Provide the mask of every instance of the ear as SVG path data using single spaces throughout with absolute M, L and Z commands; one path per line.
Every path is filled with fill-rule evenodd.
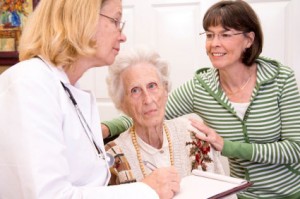
M 248 33 L 245 34 L 247 34 L 247 38 L 248 40 L 247 41 L 246 48 L 250 48 L 252 45 L 254 41 L 255 37 L 255 33 L 252 31 Z
M 168 93 L 169 88 L 167 87 L 169 87 L 168 82 L 166 82 L 162 85 L 164 86 L 164 91 L 163 91 L 165 96 L 168 97 L 169 91 Z

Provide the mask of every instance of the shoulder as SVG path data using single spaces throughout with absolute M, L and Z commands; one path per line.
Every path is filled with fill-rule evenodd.
M 43 61 L 37 58 L 31 58 L 33 59 L 26 60 L 18 63 L 7 70 L 0 76 L 0 90 L 3 91 L 10 88 L 24 88 L 28 92 L 36 92 L 43 91 L 51 92 L 57 89 L 57 85 L 59 85 L 59 81 L 57 81 L 55 76 L 53 72 L 47 67 Z M 53 82 L 57 82 L 56 86 Z
M 6 78 L 12 78 L 16 79 L 21 78 L 25 78 L 42 79 L 46 76 L 51 76 L 52 73 L 42 60 L 41 60 L 38 58 L 33 58 L 28 60 L 22 61 L 20 62 L 11 67 L 7 70 L 0 76 L 2 76 Z
M 177 118 L 169 120 L 165 120 L 165 123 L 170 133 L 173 138 L 174 139 L 181 143 L 183 142 L 190 141 L 191 139 L 189 130 L 190 122 L 187 117 L 183 116 Z
M 66 104 L 65 95 L 64 91 L 57 76 L 44 62 L 37 58 L 33 58 L 28 60 L 21 62 L 13 66 L 3 73 L 0 77 L 0 96 L 7 101 L 11 99 L 19 100 L 19 104 L 31 104 L 37 107 L 43 107 L 43 111 L 49 111 L 53 113 L 56 112 L 61 111 L 61 108 L 66 107 L 64 104 Z M 21 110 L 31 111 L 29 113 L 34 113 L 29 108 L 25 108 Z M 51 104 L 51 106 L 44 106 L 48 104 Z M 37 111 L 42 112 L 42 108 L 41 110 L 35 110 Z
M 215 88 L 218 83 L 219 76 L 218 75 L 218 71 L 216 68 L 212 67 L 208 68 L 202 68 L 196 71 L 195 75 L 194 76 L 194 81 L 196 85 L 200 86 L 206 89 L 211 89 Z
M 204 67 L 206 68 L 202 68 L 198 69 L 195 73 L 195 76 L 193 77 L 198 78 L 204 79 L 211 78 L 213 75 L 214 77 L 217 70 L 215 68 L 211 67 Z
M 176 129 L 186 129 L 188 124 L 189 124 L 189 122 L 187 118 L 183 117 L 179 117 L 174 119 L 169 120 L 165 120 L 165 123 L 167 127 L 173 129 L 173 130 Z
M 191 123 L 189 119 L 194 119 L 200 121 L 200 122 L 204 120 L 198 115 L 194 113 L 191 114 L 189 114 L 182 116 L 178 117 L 174 119 L 169 120 L 165 120 L 165 122 L 168 127 L 173 129 L 177 131 L 189 131 L 189 130 L 191 127 Z
M 294 75 L 294 73 L 293 69 L 285 65 L 284 65 L 278 61 L 277 60 L 266 57 L 260 56 L 256 61 L 258 64 L 260 74 L 261 74 L 267 77 L 270 77 L 270 79 L 279 78 L 284 78 L 289 76 Z
M 130 127 L 129 129 L 119 135 L 114 141 L 117 145 L 122 146 L 126 144 L 127 144 L 128 141 L 131 141 Z
M 205 74 L 210 73 L 213 68 L 211 67 L 203 67 L 199 68 L 197 71 L 196 69 L 196 74 Z

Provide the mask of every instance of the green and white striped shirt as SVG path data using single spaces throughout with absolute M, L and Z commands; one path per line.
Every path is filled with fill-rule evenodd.
M 257 82 L 252 94 L 250 104 L 245 114 L 244 118 L 239 118 L 224 92 L 220 89 L 219 82 L 218 70 L 214 68 L 207 68 L 198 70 L 194 78 L 175 90 L 169 97 L 167 106 L 166 115 L 167 119 L 190 113 L 195 113 L 201 116 L 207 125 L 216 130 L 225 140 L 224 147 L 222 151 L 222 155 L 229 157 L 231 175 L 234 177 L 245 178 L 253 182 L 253 186 L 245 192 L 240 193 L 239 197 L 244 198 L 282 198 L 297 194 L 296 198 L 300 198 L 300 97 L 296 81 L 293 72 L 290 68 L 283 66 L 276 61 L 260 57 L 257 61 Z

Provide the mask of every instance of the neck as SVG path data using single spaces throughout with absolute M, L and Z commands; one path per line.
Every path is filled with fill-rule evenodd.
M 132 126 L 130 130 L 130 133 L 133 145 L 135 149 L 137 157 L 141 171 L 144 177 L 147 175 L 146 172 L 143 161 L 140 148 L 139 147 L 137 141 L 137 135 L 135 130 L 135 126 Z M 170 158 L 170 165 L 174 165 L 173 148 L 171 140 L 170 134 L 167 127 L 164 124 L 163 127 L 165 131 L 167 138 L 169 150 Z
M 137 125 L 135 127 L 136 134 L 145 142 L 150 145 L 158 149 L 159 149 L 162 147 L 163 143 L 163 123 L 153 127 L 144 127 Z
M 79 58 L 74 62 L 70 65 L 70 67 L 66 70 L 65 71 L 68 77 L 71 84 L 74 85 L 82 76 L 87 70 L 93 67 L 93 65 L 90 60 L 91 59 L 82 57 L 80 58 Z
M 247 67 L 248 66 L 243 66 L 241 70 L 241 68 L 239 68 L 236 70 L 220 70 L 219 73 L 219 79 L 221 87 L 229 94 L 233 94 L 242 90 L 248 85 L 252 77 L 255 76 L 256 68 L 255 66 Z

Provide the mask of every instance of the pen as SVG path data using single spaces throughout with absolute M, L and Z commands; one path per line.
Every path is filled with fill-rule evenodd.
M 158 168 L 155 166 L 155 165 L 148 161 L 143 160 L 144 165 L 149 169 L 152 171 L 153 171 Z

